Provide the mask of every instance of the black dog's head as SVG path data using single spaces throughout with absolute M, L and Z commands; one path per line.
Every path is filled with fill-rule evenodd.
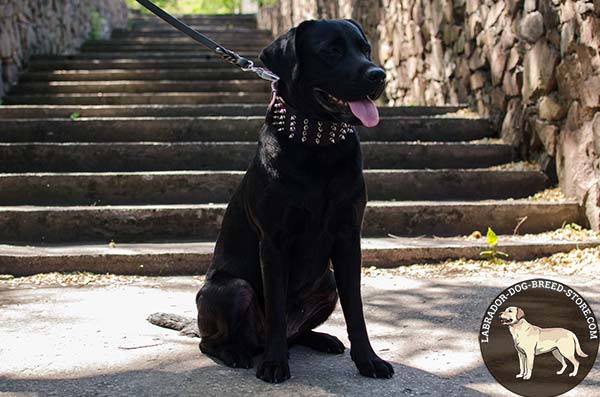
M 278 38 L 261 52 L 260 59 L 264 65 L 280 77 L 277 87 L 278 93 L 288 103 L 305 114 L 327 120 L 345 122 L 356 125 L 375 126 L 379 120 L 378 112 L 373 102 L 382 94 L 385 86 L 385 72 L 370 60 L 370 45 L 360 25 L 353 20 L 312 20 L 305 21 Z

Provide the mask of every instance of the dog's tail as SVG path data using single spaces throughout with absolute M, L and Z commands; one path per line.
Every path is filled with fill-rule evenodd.
M 583 352 L 580 346 L 579 340 L 578 340 L 577 336 L 574 337 L 575 343 L 575 348 L 577 355 L 579 355 L 581 357 L 588 357 L 588 355 Z
M 196 321 L 192 318 L 169 313 L 153 313 L 146 319 L 151 323 L 158 326 L 179 331 L 181 335 L 192 337 L 200 337 Z

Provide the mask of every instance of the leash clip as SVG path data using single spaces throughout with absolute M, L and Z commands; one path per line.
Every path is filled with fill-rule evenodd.
M 279 80 L 279 76 L 278 76 L 269 70 L 266 69 L 261 67 L 256 67 L 252 65 L 250 68 L 246 69 L 242 68 L 242 70 L 246 70 L 251 71 L 258 75 L 261 78 L 265 80 L 273 82 L 277 82 Z
M 214 50 L 220 54 L 223 58 L 229 62 L 234 64 L 244 71 L 248 71 L 253 72 L 258 75 L 262 79 L 274 82 L 278 81 L 279 77 L 271 71 L 264 68 L 255 66 L 253 61 L 243 57 L 236 53 L 230 50 L 226 49 L 222 47 L 218 47 Z

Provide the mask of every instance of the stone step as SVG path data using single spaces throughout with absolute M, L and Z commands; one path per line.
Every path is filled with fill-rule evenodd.
M 31 143 L 0 143 L 0 172 L 123 172 L 146 171 L 198 170 L 246 170 L 256 151 L 256 142 L 174 142 L 90 143 Z M 432 169 L 455 168 L 485 168 L 509 162 L 515 159 L 516 152 L 510 145 L 480 143 L 476 144 L 462 143 L 388 142 L 362 142 L 362 147 L 365 169 Z
M 102 58 L 98 59 L 74 59 L 70 56 L 54 56 L 56 57 L 37 58 L 29 64 L 28 71 L 77 70 L 96 70 L 119 69 L 135 70 L 154 69 L 185 69 L 189 70 L 216 69 L 236 70 L 237 68 L 228 63 L 218 59 L 207 60 L 196 57 L 192 58 L 150 59 L 121 58 L 109 59 Z
M 252 29 L 256 29 L 257 25 L 256 20 L 223 19 L 219 21 L 207 20 L 189 20 L 183 21 L 189 26 L 196 30 L 203 31 L 204 29 L 209 30 L 221 29 L 226 30 L 233 30 L 241 28 Z M 142 32 L 160 30 L 173 30 L 174 28 L 165 22 L 155 17 L 155 20 L 131 20 L 130 25 L 132 31 Z
M 202 32 L 209 31 L 207 32 L 222 31 L 226 32 L 229 31 L 234 32 L 242 30 L 255 31 L 259 30 L 255 22 L 245 22 L 241 23 L 229 23 L 225 24 L 213 23 L 192 23 L 188 25 L 197 30 Z M 144 34 L 148 33 L 152 34 L 177 32 L 177 30 L 167 23 L 158 23 L 137 24 L 126 32 Z
M 231 21 L 235 22 L 244 21 L 256 21 L 256 14 L 232 13 L 224 13 L 222 14 L 190 14 L 176 15 L 177 18 L 186 23 L 193 21 L 208 22 L 213 21 L 221 23 L 223 21 Z M 162 23 L 160 19 L 150 14 L 134 15 L 131 17 L 132 23 L 147 22 L 153 22 L 158 21 Z
M 182 205 L 76 206 L 71 207 L 49 206 L 26 206 L 0 207 L 0 243 L 28 243 L 105 242 L 113 240 L 119 243 L 186 239 L 214 240 L 217 236 L 226 207 L 224 204 Z M 489 225 L 499 234 L 510 234 L 522 218 L 527 217 L 518 229 L 522 233 L 538 233 L 559 228 L 566 223 L 587 224 L 580 208 L 576 202 L 548 202 L 524 200 L 490 200 L 475 202 L 449 201 L 406 201 L 398 202 L 372 201 L 367 205 L 362 233 L 367 237 L 378 237 L 390 234 L 398 236 L 453 236 L 470 234 L 474 230 L 486 230 Z
M 117 205 L 140 204 L 187 204 L 228 202 L 244 175 L 244 171 L 168 171 L 164 172 L 95 173 L 48 173 L 0 174 L 0 205 Z M 366 170 L 365 175 L 370 200 L 467 200 L 521 198 L 529 196 L 546 187 L 547 177 L 541 172 L 533 171 L 479 170 Z
M 136 80 L 136 81 L 169 80 L 173 81 L 180 80 L 252 80 L 261 81 L 257 75 L 253 73 L 249 73 L 237 68 L 206 69 L 151 69 L 138 70 L 120 69 L 94 70 L 63 70 L 41 71 L 29 71 L 23 74 L 20 81 L 22 82 L 45 81 L 103 81 L 101 80 L 113 81 Z
M 94 40 L 89 40 L 84 43 L 82 48 L 89 47 L 113 47 L 139 45 L 151 45 L 169 46 L 192 45 L 202 49 L 201 44 L 193 40 L 187 36 L 174 30 L 172 35 L 149 36 L 145 34 L 141 36 L 119 37 L 114 37 L 110 39 Z M 210 37 L 221 45 L 238 51 L 239 49 L 259 46 L 266 47 L 272 40 L 271 35 L 251 33 L 250 32 L 230 34 L 230 33 L 222 32 L 220 33 L 213 33 Z
M 112 40 L 142 40 L 163 39 L 165 38 L 179 40 L 191 40 L 186 36 L 177 30 L 170 27 L 161 27 L 154 30 L 149 29 L 136 31 L 118 30 L 113 31 Z M 272 35 L 269 30 L 237 27 L 227 29 L 223 28 L 214 27 L 210 29 L 203 28 L 201 32 L 214 40 L 219 41 L 222 39 L 227 39 L 232 40 L 250 38 L 257 38 L 262 39 L 267 38 L 272 40 Z
M 209 15 L 192 14 L 188 15 L 180 15 L 176 17 L 187 24 L 197 24 L 222 26 L 232 24 L 230 25 L 255 24 L 256 22 L 256 15 L 252 14 L 219 14 Z M 160 25 L 171 26 L 154 15 L 148 15 L 146 16 L 137 16 L 130 18 L 130 24 L 134 27 L 146 25 Z
M 157 92 L 155 93 L 131 93 L 75 94 L 11 95 L 4 98 L 4 104 L 28 104 L 33 105 L 37 104 L 52 105 L 114 105 L 177 104 L 197 105 L 202 104 L 243 104 L 269 103 L 271 96 L 270 92 L 175 92 Z
M 0 142 L 63 142 L 152 141 L 255 141 L 264 122 L 263 116 L 234 117 L 212 117 L 208 117 L 108 118 L 59 119 L 0 119 L 0 128 L 3 132 L 0 136 Z M 488 120 L 477 118 L 458 118 L 438 116 L 434 117 L 382 117 L 380 123 L 375 127 L 370 128 L 358 127 L 361 139 L 366 141 L 467 141 L 490 137 L 492 133 Z
M 133 36 L 133 35 L 114 37 L 110 39 L 90 40 L 86 41 L 85 45 L 115 46 L 126 45 L 134 45 L 157 44 L 166 45 L 177 44 L 190 44 L 201 45 L 184 34 L 174 29 L 171 36 L 164 34 L 152 36 L 145 33 L 141 35 Z M 212 39 L 227 47 L 231 47 L 237 50 L 238 49 L 248 45 L 268 45 L 272 40 L 272 36 L 263 32 L 258 33 L 254 30 L 246 30 L 233 33 L 228 31 L 221 32 L 215 31 L 212 33 L 202 32 L 205 34 L 210 34 Z
M 255 79 L 251 80 L 225 80 L 205 81 L 189 80 L 191 81 L 175 80 L 141 81 L 135 80 L 107 81 L 79 81 L 21 82 L 11 90 L 9 94 L 20 95 L 76 93 L 93 93 L 97 95 L 103 93 L 137 93 L 160 92 L 231 92 L 271 92 L 270 84 L 264 80 Z
M 67 59 L 74 60 L 111 60 L 118 59 L 141 60 L 180 60 L 184 59 L 200 61 L 205 61 L 212 60 L 220 62 L 231 67 L 231 64 L 224 62 L 220 56 L 208 50 L 204 50 L 199 47 L 198 51 L 192 53 L 190 52 L 173 51 L 163 52 L 154 51 L 148 52 L 138 52 L 134 53 L 126 52 L 85 52 L 68 55 L 40 55 L 32 57 L 32 62 L 55 60 L 63 60 Z M 254 52 L 248 53 L 237 50 L 238 54 L 250 59 L 259 64 L 258 58 L 259 52 Z
M 124 106 L 120 105 L 90 106 L 46 105 L 10 105 L 0 106 L 0 119 L 13 118 L 29 119 L 44 118 L 69 118 L 72 114 L 77 113 L 82 117 L 187 117 L 210 116 L 265 116 L 267 107 L 265 104 L 207 104 L 205 105 L 136 105 Z M 445 106 L 398 106 L 394 107 L 382 106 L 378 108 L 381 117 L 400 116 L 428 116 L 439 115 L 456 112 L 465 108 L 464 105 L 449 105 Z
M 134 44 L 128 45 L 124 44 L 120 45 L 109 43 L 104 44 L 94 43 L 87 43 L 81 46 L 81 51 L 85 53 L 117 52 L 130 53 L 134 55 L 138 52 L 146 53 L 147 52 L 177 52 L 184 53 L 189 52 L 197 54 L 207 54 L 213 52 L 200 44 L 191 41 L 187 43 L 174 43 L 170 44 L 154 43 Z M 258 55 L 269 43 L 269 40 L 262 43 L 257 43 L 237 45 L 233 44 L 230 45 L 222 44 L 227 48 L 233 49 L 236 53 L 253 54 Z
M 109 244 L 70 244 L 29 246 L 19 245 L 0 245 L 0 273 L 21 276 L 53 272 L 84 272 L 155 276 L 204 274 L 211 263 L 214 249 L 214 243 L 202 241 L 179 241 L 175 242 L 141 243 L 133 244 L 124 243 Z M 365 267 L 374 266 L 385 268 L 422 263 L 432 263 L 453 259 L 481 259 L 480 253 L 488 248 L 484 239 L 413 237 L 402 238 L 362 238 L 362 262 Z M 564 240 L 554 240 L 543 235 L 516 236 L 510 235 L 499 235 L 498 249 L 509 254 L 511 260 L 529 260 L 575 249 L 583 249 L 600 245 L 600 239 Z

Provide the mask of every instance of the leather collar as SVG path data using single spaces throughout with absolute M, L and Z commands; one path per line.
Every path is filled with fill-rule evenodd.
M 306 145 L 317 146 L 326 146 L 345 141 L 348 135 L 356 132 L 351 124 L 334 122 L 306 117 L 284 102 L 282 98 L 275 94 L 267 111 L 266 124 L 273 127 L 277 133 L 289 140 Z

